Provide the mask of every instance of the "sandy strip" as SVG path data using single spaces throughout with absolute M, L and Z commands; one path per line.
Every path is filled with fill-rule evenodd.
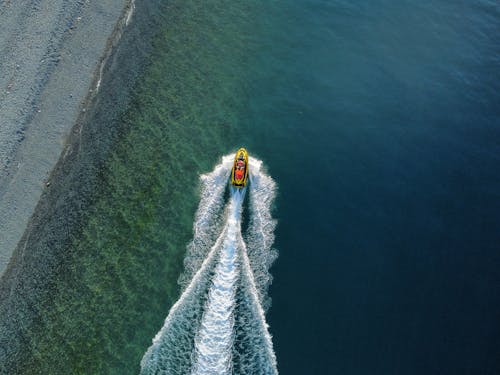
M 84 100 L 91 89 L 96 91 L 99 81 L 100 68 L 108 46 L 110 35 L 129 20 L 132 6 L 129 0 L 66 0 L 10 1 L 0 1 L 0 251 L 0 276 L 4 270 L 26 227 L 44 188 L 49 184 L 48 177 L 63 151 L 68 136 L 80 113 L 86 110 Z

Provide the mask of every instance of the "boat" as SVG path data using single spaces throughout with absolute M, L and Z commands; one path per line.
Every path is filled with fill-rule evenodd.
M 248 162 L 248 154 L 245 148 L 240 148 L 236 153 L 232 170 L 231 177 L 231 182 L 233 186 L 240 188 L 245 187 L 247 183 L 249 169 Z

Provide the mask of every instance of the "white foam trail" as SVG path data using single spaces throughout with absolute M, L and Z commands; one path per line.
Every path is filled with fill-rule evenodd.
M 148 349 L 141 362 L 141 374 L 187 374 L 191 367 L 191 361 L 192 341 L 194 336 L 199 329 L 198 318 L 202 312 L 207 281 L 210 279 L 210 270 L 213 266 L 214 261 L 216 257 L 220 241 L 218 241 L 209 253 L 207 257 L 187 288 L 184 291 L 179 299 L 171 308 L 162 328 L 157 334 L 153 340 L 152 344 Z
M 233 156 L 228 155 L 223 157 L 221 163 L 216 166 L 212 172 L 200 176 L 201 188 L 201 197 L 199 206 L 195 216 L 195 220 L 193 226 L 193 239 L 188 246 L 184 262 L 184 271 L 179 280 L 181 286 L 184 290 L 195 274 L 199 269 L 220 232 L 224 204 L 223 199 L 232 164 Z
M 199 324 L 203 311 L 212 271 L 216 264 L 218 252 L 221 246 L 223 235 L 217 237 L 220 233 L 219 221 L 223 213 L 224 203 L 223 198 L 230 171 L 232 157 L 227 156 L 222 158 L 222 162 L 210 173 L 200 176 L 201 186 L 201 200 L 196 214 L 193 228 L 194 234 L 192 242 L 188 245 L 187 254 L 185 260 L 185 271 L 180 279 L 180 283 L 184 290 L 177 302 L 172 306 L 162 328 L 156 335 L 141 362 L 141 374 L 186 374 L 190 372 L 192 362 L 191 357 L 193 346 L 193 339 L 199 329 Z
M 269 271 L 272 264 L 276 259 L 278 255 L 277 251 L 271 247 L 274 242 L 274 232 L 276 225 L 276 220 L 273 219 L 271 213 L 272 206 L 276 193 L 276 184 L 273 179 L 262 171 L 262 161 L 250 158 L 250 185 L 249 193 L 250 203 L 249 207 L 250 211 L 250 216 L 249 225 L 245 235 L 245 239 L 249 260 L 253 274 L 259 299 L 265 310 L 270 306 L 270 299 L 267 295 L 267 289 L 272 281 L 272 277 Z
M 267 288 L 271 280 L 269 268 L 277 253 L 271 249 L 274 237 L 275 222 L 272 218 L 270 212 L 275 193 L 275 182 L 261 171 L 262 162 L 250 158 L 250 186 L 243 190 L 233 189 L 226 211 L 224 197 L 233 157 L 229 154 L 211 173 L 201 176 L 201 201 L 195 218 L 193 241 L 188 245 L 184 275 L 179 279 L 184 291 L 178 301 L 172 306 L 163 326 L 156 336 L 141 362 L 141 374 L 180 374 L 205 375 L 238 374 L 242 375 L 259 374 L 277 375 L 276 361 L 262 303 L 267 301 Z M 241 233 L 241 220 L 243 199 L 246 189 L 250 194 L 249 224 L 244 238 L 248 245 L 248 251 Z
M 238 251 L 242 246 L 240 222 L 242 204 L 244 196 L 244 191 L 232 191 L 231 200 L 229 206 L 229 212 L 225 237 L 219 262 L 216 268 L 200 329 L 195 341 L 195 361 L 192 371 L 192 375 L 206 375 L 210 374 L 229 375 L 232 371 L 232 350 L 234 330 L 234 320 L 233 313 L 235 302 L 236 283 L 239 274 Z
M 265 313 L 263 308 L 259 301 L 259 296 L 251 268 L 249 258 L 246 252 L 242 252 L 242 279 L 244 283 L 242 290 L 242 298 L 250 308 L 247 314 L 242 314 L 251 324 L 246 324 L 239 327 L 244 333 L 242 342 L 246 341 L 247 347 L 257 346 L 260 350 L 256 352 L 249 350 L 245 353 L 238 353 L 241 357 L 240 362 L 239 374 L 256 374 L 256 373 L 269 375 L 274 374 L 278 375 L 276 357 L 273 348 L 272 339 L 268 329 L 269 327 L 265 319 Z M 245 360 L 245 356 L 251 360 Z

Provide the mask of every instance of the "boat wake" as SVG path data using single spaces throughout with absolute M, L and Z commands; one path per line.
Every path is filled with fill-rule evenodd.
M 172 307 L 163 325 L 141 361 L 141 375 L 160 374 L 222 375 L 229 374 L 278 374 L 271 338 L 265 318 L 265 311 L 269 306 L 268 287 L 272 279 L 269 270 L 278 253 L 272 248 L 275 224 L 270 212 L 276 186 L 273 180 L 262 171 L 262 161 L 250 158 L 250 183 L 245 189 L 230 188 L 229 199 L 226 194 L 233 156 L 224 156 L 222 162 L 210 173 L 201 176 L 202 187 L 200 204 L 195 218 L 193 239 L 188 246 L 185 261 L 185 271 L 179 280 L 183 291 L 180 298 Z M 246 193 L 249 199 L 246 229 L 242 230 L 243 203 Z

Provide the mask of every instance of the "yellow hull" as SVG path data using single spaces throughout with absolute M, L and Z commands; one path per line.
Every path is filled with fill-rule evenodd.
M 248 178 L 249 167 L 248 162 L 248 154 L 245 148 L 240 148 L 236 153 L 234 160 L 231 176 L 231 182 L 233 186 L 241 188 L 246 186 Z M 245 162 L 244 163 L 244 170 L 242 174 L 241 166 L 237 166 L 239 161 L 241 165 L 241 161 Z M 240 170 L 238 171 L 238 167 Z

